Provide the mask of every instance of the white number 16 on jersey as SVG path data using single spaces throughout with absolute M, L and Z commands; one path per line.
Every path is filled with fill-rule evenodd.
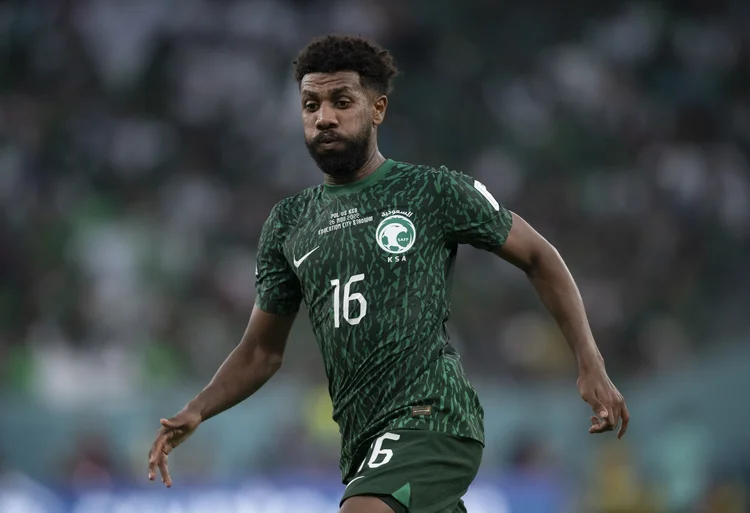
M 340 293 L 341 283 L 339 279 L 331 280 L 331 284 L 334 288 L 334 296 L 333 300 L 334 306 L 334 328 L 340 328 L 341 306 L 343 302 L 343 317 L 346 322 L 351 325 L 357 325 L 365 316 L 367 312 L 367 302 L 365 298 L 361 293 L 357 292 L 352 293 L 351 290 L 352 285 L 365 279 L 365 274 L 357 274 L 350 277 L 348 281 L 344 284 L 343 298 L 340 297 Z M 354 301 L 359 302 L 359 314 L 355 317 L 351 317 L 351 306 Z

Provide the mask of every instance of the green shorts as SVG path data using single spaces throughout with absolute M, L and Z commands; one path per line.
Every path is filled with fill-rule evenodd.
M 348 481 L 340 504 L 352 496 L 378 496 L 398 513 L 457 513 L 466 511 L 462 498 L 479 470 L 484 446 L 479 441 L 426 430 L 395 430 L 378 436 L 368 448 L 357 455 L 358 470 Z

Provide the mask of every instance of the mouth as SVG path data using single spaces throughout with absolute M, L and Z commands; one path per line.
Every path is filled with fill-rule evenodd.
M 323 132 L 318 138 L 317 143 L 317 147 L 321 150 L 325 151 L 327 150 L 331 150 L 339 146 L 341 142 L 341 138 L 337 134 L 330 132 Z
M 322 149 L 327 150 L 332 149 L 336 147 L 340 144 L 339 140 L 333 139 L 335 140 L 331 140 L 323 141 L 319 142 L 318 147 Z
M 335 132 L 331 131 L 325 131 L 320 133 L 317 138 L 319 143 L 328 143 L 336 141 L 340 139 L 340 138 Z

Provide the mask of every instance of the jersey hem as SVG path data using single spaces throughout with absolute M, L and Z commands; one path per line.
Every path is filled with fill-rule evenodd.
M 293 315 L 299 312 L 300 307 L 285 306 L 263 300 L 260 298 L 256 298 L 255 304 L 258 308 L 264 312 L 274 315 Z

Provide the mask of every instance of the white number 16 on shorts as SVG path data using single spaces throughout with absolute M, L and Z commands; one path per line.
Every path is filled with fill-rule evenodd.
M 385 433 L 374 441 L 372 445 L 372 452 L 369 460 L 365 458 L 357 471 L 357 473 L 361 472 L 367 462 L 368 468 L 378 468 L 390 462 L 394 454 L 392 449 L 383 449 L 383 444 L 386 440 L 397 441 L 402 437 L 398 434 L 390 433 Z

